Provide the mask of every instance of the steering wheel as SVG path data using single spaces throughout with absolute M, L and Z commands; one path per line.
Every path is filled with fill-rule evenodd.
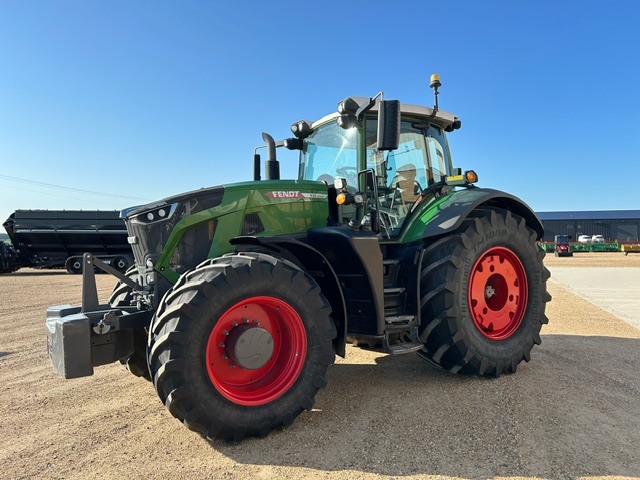
M 328 174 L 322 174 L 315 180 L 325 182 L 328 186 L 334 184 L 334 177 Z
M 351 186 L 357 187 L 357 168 L 352 166 L 343 166 L 336 168 L 336 173 L 343 177 L 347 179 L 347 183 Z

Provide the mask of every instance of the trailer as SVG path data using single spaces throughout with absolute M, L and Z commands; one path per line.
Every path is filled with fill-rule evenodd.
M 621 245 L 621 251 L 624 252 L 625 257 L 629 253 L 640 253 L 640 244 L 636 243 L 627 243 Z
M 82 254 L 90 253 L 123 273 L 132 265 L 133 257 L 125 225 L 118 211 L 90 210 L 15 210 L 3 224 L 11 241 L 11 247 L 2 248 L 0 264 L 4 266 L 0 273 L 15 271 L 22 267 L 43 268 L 65 268 L 70 273 L 77 274 L 82 273 Z
M 617 241 L 612 242 L 596 243 L 572 242 L 568 242 L 570 252 L 574 253 L 593 252 L 617 252 L 624 251 L 621 243 Z M 556 242 L 538 242 L 539 247 L 547 253 L 552 253 L 557 252 L 557 247 Z

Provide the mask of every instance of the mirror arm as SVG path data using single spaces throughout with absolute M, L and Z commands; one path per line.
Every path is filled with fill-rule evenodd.
M 369 100 L 368 104 L 365 105 L 361 107 L 357 110 L 355 115 L 359 122 L 360 121 L 361 121 L 366 113 L 375 105 L 376 101 L 379 96 L 381 101 L 384 99 L 384 95 L 382 91 L 376 95 Z

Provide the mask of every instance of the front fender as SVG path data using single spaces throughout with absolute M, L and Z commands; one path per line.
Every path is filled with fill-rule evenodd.
M 527 225 L 536 232 L 539 241 L 544 233 L 544 228 L 537 216 L 529 206 L 516 196 L 498 190 L 481 188 L 470 188 L 462 190 L 458 190 L 427 206 L 415 215 L 399 241 L 403 243 L 425 238 L 438 236 L 455 231 L 472 211 L 479 208 L 496 207 L 507 210 L 524 218 Z
M 292 237 L 279 236 L 265 237 L 242 236 L 231 239 L 230 243 L 235 246 L 237 251 L 244 251 L 259 250 L 289 260 L 301 267 L 313 277 L 332 307 L 332 318 L 336 326 L 337 334 L 334 344 L 336 353 L 342 357 L 346 356 L 346 338 L 347 320 L 345 299 L 337 276 L 334 270 L 323 254 L 315 248 Z

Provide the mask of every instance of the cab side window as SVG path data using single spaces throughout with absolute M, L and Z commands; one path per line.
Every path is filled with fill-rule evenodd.
M 448 166 L 450 162 L 446 146 L 444 134 L 440 128 L 432 125 L 430 125 L 426 132 L 426 137 L 431 170 L 433 182 L 439 182 L 444 177 L 450 173 Z
M 414 127 L 412 121 L 405 120 L 401 122 L 399 146 L 396 150 L 385 152 L 377 152 L 376 147 L 376 135 L 377 125 L 375 121 L 368 120 L 366 124 L 367 168 L 373 168 L 376 172 L 379 210 L 378 215 L 381 227 L 381 232 L 385 237 L 391 238 L 398 235 L 406 218 L 421 192 L 434 181 L 429 166 L 429 155 L 425 138 L 425 130 Z
M 398 149 L 388 152 L 376 152 L 376 123 L 372 121 L 367 121 L 367 167 L 376 169 L 380 185 L 389 188 L 394 187 L 403 172 L 415 170 L 415 182 L 425 189 L 428 182 L 428 163 L 423 130 L 415 129 L 411 121 L 401 121 L 400 140 Z

